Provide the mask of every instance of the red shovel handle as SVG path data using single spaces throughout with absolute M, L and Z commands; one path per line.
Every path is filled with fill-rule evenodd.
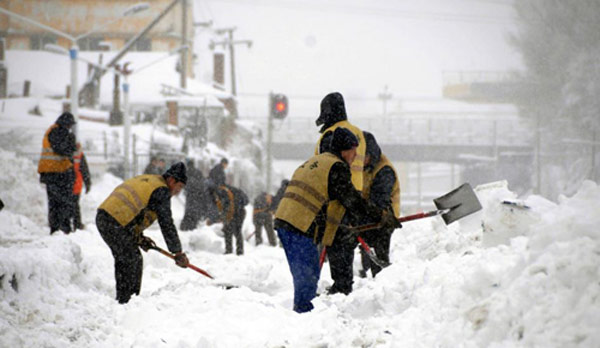
M 189 268 L 211 279 L 215 278 L 209 274 L 209 273 L 198 267 L 190 263 L 188 263 L 187 268 Z M 175 260 L 175 256 L 170 253 L 167 251 L 156 246 L 151 249 L 158 251 L 162 254 L 174 260 Z

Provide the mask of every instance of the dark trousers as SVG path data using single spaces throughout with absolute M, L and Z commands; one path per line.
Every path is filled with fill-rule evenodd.
M 365 242 L 372 248 L 379 259 L 384 262 L 389 263 L 390 258 L 389 258 L 391 238 L 393 230 L 386 230 L 380 229 L 367 232 L 364 236 Z M 363 274 L 366 276 L 366 272 L 370 269 L 373 277 L 383 269 L 371 260 L 361 246 L 361 261 Z
M 225 240 L 225 254 L 229 254 L 232 253 L 233 245 L 233 238 L 235 235 L 236 243 L 236 255 L 243 255 L 244 251 L 244 239 L 242 235 L 242 228 L 243 222 L 245 218 L 246 213 L 244 209 L 237 211 L 234 215 L 234 217 L 231 221 L 224 223 L 223 231 Z
M 111 216 L 103 210 L 98 210 L 96 218 L 96 225 L 103 239 L 110 249 L 114 258 L 114 262 L 116 286 L 116 299 L 119 303 L 123 304 L 128 302 L 133 294 L 139 295 L 141 289 L 141 285 L 143 268 L 143 259 L 133 232 L 127 230 L 123 227 Z
M 77 229 L 82 229 L 83 227 L 81 216 L 79 201 L 81 196 L 79 195 L 81 194 L 73 194 L 72 197 L 72 210 L 71 217 L 72 221 L 73 231 Z
M 74 175 L 72 170 L 62 173 L 48 173 L 44 174 L 44 182 L 46 186 L 48 201 L 48 218 L 51 234 L 58 230 L 61 230 L 66 233 L 71 232 L 70 218 L 72 214 L 72 194 L 74 179 Z
M 254 215 L 254 219 L 255 232 L 254 230 L 255 238 L 255 246 L 263 243 L 262 234 L 262 230 L 264 226 L 266 232 L 269 244 L 272 246 L 276 246 L 277 244 L 273 227 L 273 219 L 271 213 L 267 212 L 262 212 Z
M 319 253 L 316 246 L 311 238 L 287 230 L 283 228 L 277 228 L 277 233 L 283 246 L 293 279 L 294 289 L 294 311 L 301 313 L 311 311 L 314 307 L 311 301 L 316 295 L 317 286 L 320 275 L 319 258 Z
M 339 293 L 348 294 L 352 292 L 353 284 L 353 272 L 354 250 L 356 246 L 356 242 L 344 242 L 339 238 L 344 231 L 338 231 L 334 240 L 331 246 L 327 247 L 327 256 L 329 263 L 332 280 L 335 281 L 328 291 L 331 294 Z

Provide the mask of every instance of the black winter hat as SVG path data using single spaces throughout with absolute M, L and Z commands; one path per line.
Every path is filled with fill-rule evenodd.
M 370 156 L 371 158 L 371 165 L 374 165 L 379 162 L 381 155 L 381 150 L 373 134 L 369 133 L 371 132 L 364 131 L 363 134 L 365 139 L 366 147 L 366 154 Z
M 63 112 L 57 119 L 55 123 L 63 127 L 69 127 L 75 124 L 76 123 L 73 115 L 69 112 Z
M 354 147 L 358 146 L 359 142 L 358 138 L 349 130 L 347 128 L 339 127 L 335 129 L 335 130 L 331 139 L 331 145 L 330 147 L 333 153 L 341 153 L 341 151 L 348 150 Z
M 174 164 L 163 174 L 165 178 L 169 177 L 173 177 L 176 180 L 185 184 L 187 183 L 187 179 L 186 170 L 185 164 L 182 162 L 178 162 Z
M 325 96 L 322 100 L 320 106 L 320 114 L 316 121 L 316 126 L 325 125 L 327 129 L 330 126 L 339 121 L 347 120 L 347 117 L 345 109 L 345 104 L 343 96 L 338 92 L 334 92 Z

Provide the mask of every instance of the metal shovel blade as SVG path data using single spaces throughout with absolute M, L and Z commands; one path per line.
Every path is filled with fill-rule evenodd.
M 443 210 L 450 209 L 447 213 L 442 214 L 443 219 L 447 225 L 459 219 L 482 209 L 482 207 L 476 195 L 471 187 L 467 182 L 459 187 L 443 196 L 434 199 L 434 202 L 438 210 Z

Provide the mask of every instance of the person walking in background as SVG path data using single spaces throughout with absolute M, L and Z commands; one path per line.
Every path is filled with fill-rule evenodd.
M 360 192 L 355 189 L 352 184 L 349 164 L 354 161 L 358 139 L 349 129 L 338 128 L 333 132 L 332 143 L 328 151 L 311 158 L 296 169 L 275 214 L 275 228 L 285 251 L 294 284 L 294 311 L 301 313 L 313 310 L 312 300 L 316 295 L 317 286 L 320 275 L 319 255 L 317 244 L 330 245 L 338 234 L 353 236 L 348 231 L 338 232 L 345 208 L 358 218 L 369 216 L 377 216 L 384 224 L 387 220 L 385 213 L 362 198 Z
M 226 179 L 225 170 L 227 167 L 229 162 L 228 162 L 227 158 L 223 158 L 220 162 L 211 169 L 209 173 L 209 178 L 212 182 L 212 183 L 218 187 L 226 184 Z
M 170 167 L 163 175 L 151 174 L 145 174 L 134 177 L 125 181 L 114 190 L 99 207 L 96 216 L 96 224 L 101 237 L 109 247 L 114 258 L 116 289 L 116 298 L 119 303 L 123 304 L 128 302 L 133 294 L 139 295 L 141 288 L 141 284 L 143 269 L 143 259 L 138 247 L 146 251 L 156 245 L 151 239 L 143 235 L 143 231 L 151 226 L 157 219 L 168 249 L 171 253 L 175 254 L 174 258 L 177 265 L 184 268 L 189 264 L 186 254 L 182 250 L 181 243 L 175 226 L 172 217 L 170 198 L 178 194 L 187 183 L 186 169 L 184 163 L 180 162 Z
M 386 209 L 391 210 L 396 218 L 400 218 L 400 189 L 398 176 L 394 167 L 390 160 L 383 154 L 374 136 L 368 132 L 364 132 L 367 148 L 366 152 L 364 178 L 363 193 L 363 197 L 371 202 L 381 209 Z M 384 262 L 389 264 L 390 258 L 389 259 L 391 237 L 395 227 L 387 227 L 365 233 L 364 238 L 365 242 L 374 250 L 378 258 Z M 371 269 L 373 278 L 380 272 L 382 268 L 371 260 L 367 255 L 365 251 L 361 248 L 361 262 L 363 269 L 358 273 L 362 277 L 366 277 L 368 269 Z M 361 225 L 372 223 L 368 219 L 361 222 Z M 352 257 L 354 254 L 354 250 L 352 250 Z
M 189 231 L 195 229 L 200 221 L 204 219 L 206 215 L 206 199 L 205 178 L 201 171 L 195 168 L 194 160 L 187 160 L 187 170 L 188 182 L 185 188 L 185 194 L 186 198 L 184 216 L 180 225 L 180 230 L 185 231 Z
M 74 186 L 73 184 L 72 209 L 73 231 L 78 229 L 83 230 L 85 227 L 82 222 L 79 201 L 83 186 L 85 183 L 85 194 L 89 193 L 91 186 L 91 178 L 86 158 L 81 148 L 81 143 L 76 143 L 76 151 L 73 156 L 73 168 L 75 176 Z
M 143 174 L 161 174 L 163 173 L 159 172 L 159 160 L 156 156 L 152 156 L 150 162 L 145 168 Z
M 75 123 L 75 119 L 71 113 L 65 112 L 59 116 L 54 124 L 47 129 L 42 142 L 42 150 L 38 166 L 38 172 L 40 175 L 40 182 L 46 185 L 48 201 L 48 218 L 51 235 L 58 230 L 62 230 L 65 234 L 71 232 L 70 218 L 72 213 L 72 194 L 75 175 L 73 169 L 72 156 L 76 149 L 76 143 L 74 134 L 70 132 L 72 127 Z
M 245 206 L 249 203 L 247 195 L 240 189 L 227 185 L 215 186 L 211 183 L 209 189 L 211 204 L 209 204 L 207 225 L 214 223 L 223 222 L 223 231 L 225 243 L 225 254 L 229 254 L 233 252 L 233 236 L 236 240 L 236 255 L 243 255 L 244 252 L 242 230 L 243 222 L 246 216 Z
M 253 203 L 253 222 L 255 229 L 254 233 L 255 237 L 255 245 L 259 245 L 262 244 L 262 229 L 264 227 L 270 246 L 276 246 L 277 244 L 273 228 L 272 205 L 272 196 L 265 192 L 261 192 L 255 199 Z

